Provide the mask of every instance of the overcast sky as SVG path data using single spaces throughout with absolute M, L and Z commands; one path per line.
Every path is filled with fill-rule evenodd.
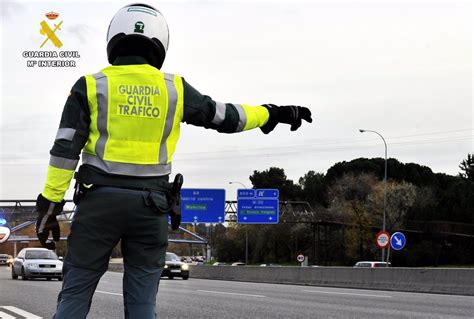
M 187 188 L 227 188 L 227 199 L 234 199 L 238 185 L 229 185 L 229 181 L 238 181 L 250 187 L 249 175 L 255 170 L 264 170 L 272 166 L 283 167 L 288 177 L 296 181 L 309 170 L 325 173 L 334 163 L 361 157 L 384 157 L 383 141 L 375 134 L 358 132 L 359 128 L 377 130 L 387 139 L 389 157 L 428 166 L 435 172 L 457 175 L 459 163 L 473 150 L 472 65 L 472 25 L 473 11 L 471 3 L 392 1 L 363 2 L 347 1 L 312 2 L 146 1 L 159 9 L 168 21 L 170 32 L 170 44 L 163 71 L 182 75 L 195 88 L 219 101 L 252 104 L 270 103 L 304 105 L 311 109 L 315 121 L 295 132 L 289 132 L 289 126 L 281 125 L 269 135 L 264 135 L 259 129 L 234 135 L 227 135 L 184 124 L 173 163 L 174 173 L 183 172 Z M 71 87 L 80 76 L 96 72 L 107 66 L 105 37 L 108 25 L 115 12 L 130 1 L 2 2 L 1 7 L 0 159 L 1 169 L 0 199 L 34 199 L 43 188 L 49 156 L 65 101 Z M 64 45 L 61 49 L 79 51 L 76 68 L 28 68 L 22 51 L 37 50 L 45 37 L 39 33 L 40 23 L 48 11 L 58 12 L 63 23 L 57 34 Z M 57 50 L 49 41 L 41 50 Z

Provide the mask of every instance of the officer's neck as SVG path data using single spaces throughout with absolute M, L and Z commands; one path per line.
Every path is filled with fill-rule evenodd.
M 126 56 L 118 56 L 113 63 L 113 65 L 125 65 L 144 64 L 149 64 L 149 63 L 145 58 L 141 56 L 132 55 L 128 55 Z

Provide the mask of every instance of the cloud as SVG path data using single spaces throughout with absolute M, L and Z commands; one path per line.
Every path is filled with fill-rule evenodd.
M 92 32 L 93 28 L 85 24 L 76 24 L 72 25 L 68 25 L 68 26 L 64 28 L 65 34 L 69 35 L 67 37 L 71 36 L 79 40 L 81 44 L 83 44 L 87 43 L 87 39 L 88 37 Z
M 9 19 L 16 14 L 14 13 L 17 12 L 21 10 L 25 10 L 25 6 L 17 2 L 2 2 L 1 6 L 0 15 L 2 19 Z

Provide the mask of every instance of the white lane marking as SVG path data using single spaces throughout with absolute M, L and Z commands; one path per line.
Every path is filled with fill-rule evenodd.
M 19 315 L 27 319 L 41 319 L 43 318 L 38 316 L 23 310 L 13 306 L 1 306 L 0 308 L 6 309 L 7 310 L 11 312 Z M 1 316 L 0 318 L 2 318 Z
M 1 311 L 0 312 L 0 318 L 3 319 L 16 319 L 16 317 L 11 316 Z
M 118 293 L 107 292 L 105 291 L 96 290 L 97 293 L 109 294 L 112 295 L 123 296 L 122 294 Z
M 245 294 L 239 293 L 226 292 L 218 291 L 200 290 L 195 290 L 198 292 L 212 293 L 217 294 L 235 295 L 241 296 L 245 296 L 261 298 L 267 297 L 263 295 Z
M 304 292 L 318 293 L 325 294 L 333 294 L 342 295 L 361 296 L 366 297 L 385 298 L 392 298 L 392 296 L 384 295 L 379 295 L 363 294 L 353 293 L 335 292 L 324 291 L 314 290 L 301 290 Z

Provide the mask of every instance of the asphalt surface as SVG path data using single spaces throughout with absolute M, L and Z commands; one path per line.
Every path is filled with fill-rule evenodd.
M 157 302 L 158 318 L 338 318 L 473 318 L 474 310 L 474 297 L 369 290 L 347 289 L 305 286 L 250 283 L 192 279 L 186 281 L 179 279 L 170 280 L 163 278 L 161 282 Z M 11 280 L 9 267 L 0 267 L 0 318 L 26 318 L 16 314 L 22 310 L 43 318 L 51 318 L 54 312 L 56 298 L 61 286 L 61 282 L 40 280 Z M 122 273 L 107 272 L 102 279 L 96 291 L 88 318 L 123 318 L 122 291 Z

